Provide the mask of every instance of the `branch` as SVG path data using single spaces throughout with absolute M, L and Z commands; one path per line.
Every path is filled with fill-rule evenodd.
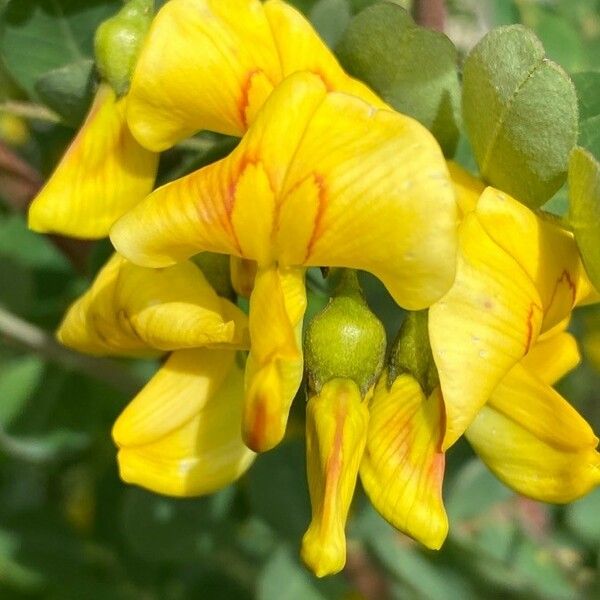
M 413 7 L 413 16 L 416 22 L 420 25 L 440 32 L 444 32 L 447 11 L 445 0 L 415 0 Z
M 134 395 L 144 383 L 134 376 L 117 362 L 109 359 L 97 358 L 79 354 L 60 345 L 47 333 L 33 324 L 23 320 L 0 306 L 0 340 L 5 340 L 25 348 L 43 358 L 60 366 L 80 372 L 105 383 L 127 395 Z

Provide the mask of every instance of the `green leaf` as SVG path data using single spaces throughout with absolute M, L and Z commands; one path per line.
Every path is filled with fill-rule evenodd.
M 460 90 L 457 71 L 457 52 L 451 41 L 444 35 L 415 25 L 406 11 L 393 2 L 383 2 L 366 9 L 353 18 L 337 49 L 340 60 L 349 73 L 364 81 L 398 111 L 416 118 L 430 130 L 438 140 L 447 156 L 454 155 L 459 135 L 460 109 Z
M 37 79 L 34 87 L 41 100 L 50 108 L 62 117 L 66 123 L 76 127 L 81 123 L 86 114 L 91 103 L 93 91 L 93 68 L 94 64 L 91 59 L 83 59 L 47 72 Z
M 559 66 L 545 58 L 543 46 L 532 32 L 519 25 L 493 29 L 473 49 L 465 62 L 463 80 L 463 116 L 481 175 L 490 184 L 512 195 L 530 207 L 539 207 L 558 190 L 566 179 L 569 154 L 576 142 L 578 117 L 575 88 L 566 74 Z
M 311 579 L 307 572 L 300 564 L 298 560 L 292 557 L 292 551 L 283 544 L 272 556 L 265 566 L 259 577 L 257 588 L 257 600 L 325 600 L 326 596 L 322 595 L 316 587 L 312 584 Z
M 332 47 L 337 44 L 351 20 L 351 11 L 347 0 L 319 0 L 313 7 L 310 12 L 310 19 L 318 32 L 328 46 Z
M 24 356 L 16 358 L 5 363 L 0 368 L 0 427 L 6 428 L 20 415 L 24 406 L 40 383 L 44 368 L 43 362 L 35 356 Z
M 557 62 L 567 70 L 576 70 L 582 68 L 585 64 L 585 55 L 581 35 L 574 25 L 560 15 L 553 13 L 543 8 L 539 14 L 535 26 L 535 30 L 546 50 L 548 57 Z
M 579 104 L 579 116 L 581 121 L 585 120 L 600 114 L 600 72 L 594 71 L 573 73 L 571 77 L 576 88 Z
M 600 489 L 596 489 L 580 500 L 570 505 L 566 508 L 566 522 L 569 527 L 577 536 L 581 540 L 592 547 L 600 548 Z
M 600 164 L 589 152 L 582 148 L 577 148 L 572 152 L 569 168 L 570 205 L 569 220 L 582 255 L 583 262 L 590 279 L 596 288 L 600 289 Z
M 35 87 L 36 81 L 47 72 L 77 61 L 92 57 L 93 38 L 96 27 L 105 19 L 115 13 L 121 5 L 120 0 L 107 0 L 103 2 L 91 2 L 87 0 L 10 0 L 3 17 L 4 28 L 0 42 L 0 50 L 5 61 L 7 68 L 17 83 L 34 99 L 39 99 Z

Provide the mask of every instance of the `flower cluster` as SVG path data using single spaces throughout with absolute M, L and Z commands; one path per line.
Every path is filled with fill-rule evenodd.
M 546 502 L 570 502 L 600 483 L 598 440 L 587 423 L 551 386 L 580 361 L 576 343 L 566 329 L 574 306 L 596 300 L 572 235 L 555 222 L 537 214 L 502 191 L 489 187 L 446 159 L 432 134 L 418 122 L 389 108 L 371 89 L 346 74 L 303 16 L 280 0 L 170 0 L 151 21 L 145 1 L 132 0 L 113 23 L 143 21 L 139 43 L 132 45 L 126 81 L 110 73 L 111 40 L 100 39 L 98 55 L 107 63 L 90 114 L 60 164 L 32 205 L 29 216 L 32 229 L 89 238 L 110 237 L 117 251 L 66 315 L 57 335 L 63 344 L 93 355 L 167 356 L 161 368 L 118 418 L 113 431 L 122 479 L 161 493 L 179 496 L 208 494 L 234 481 L 249 468 L 257 452 L 269 451 L 283 440 L 291 405 L 308 371 L 308 399 L 306 419 L 307 463 L 313 518 L 303 542 L 302 557 L 318 576 L 340 571 L 345 561 L 345 524 L 358 476 L 375 507 L 391 524 L 431 548 L 440 548 L 449 530 L 442 498 L 445 453 L 463 434 L 495 475 L 518 492 Z M 158 154 L 202 129 L 242 138 L 229 156 L 153 191 Z M 364 300 L 354 270 L 369 271 L 383 283 L 396 303 L 409 312 L 386 360 L 385 331 Z M 307 302 L 304 273 L 311 267 L 328 267 L 339 281 L 330 303 L 308 326 L 303 345 L 303 323 Z M 249 292 L 249 315 L 240 310 L 229 290 L 215 291 L 202 267 L 210 253 L 228 256 L 232 272 Z

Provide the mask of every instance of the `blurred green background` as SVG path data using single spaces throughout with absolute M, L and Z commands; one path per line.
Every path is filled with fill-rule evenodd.
M 83 243 L 35 235 L 27 230 L 24 215 L 28 201 L 59 159 L 86 110 L 91 94 L 91 43 L 95 27 L 121 4 L 118 0 L 0 0 L 0 197 L 0 598 L 153 600 L 257 598 L 261 600 L 533 598 L 570 600 L 600 597 L 600 490 L 568 507 L 546 506 L 514 495 L 491 476 L 463 441 L 449 452 L 445 494 L 452 530 L 442 552 L 428 552 L 393 530 L 377 516 L 359 490 L 348 527 L 348 566 L 342 574 L 319 582 L 302 567 L 297 556 L 300 540 L 309 520 L 303 441 L 303 397 L 298 397 L 286 443 L 259 458 L 239 484 L 208 498 L 174 501 L 122 484 L 118 477 L 109 428 L 134 391 L 153 373 L 155 363 L 90 361 L 55 346 L 51 334 L 69 303 L 85 288 L 111 250 L 107 242 Z M 534 29 L 551 57 L 571 73 L 600 69 L 600 0 L 450 0 L 445 29 L 463 56 L 492 26 L 521 22 Z M 577 312 L 572 327 L 585 351 L 583 365 L 560 384 L 560 389 L 600 432 L 600 311 L 592 308 Z M 226 154 L 233 140 L 212 134 L 202 134 L 161 157 L 160 181 L 171 179 Z M 309 16 L 326 41 L 334 47 L 354 13 L 372 2 L 368 0 L 298 0 L 295 4 Z M 364 278 L 371 305 L 393 335 L 403 316 L 375 280 Z M 71 64 L 72 88 L 66 96 L 53 84 L 65 64 Z M 327 301 L 318 281 L 310 291 L 310 315 Z M 463 143 L 458 156 L 468 166 L 472 161 Z

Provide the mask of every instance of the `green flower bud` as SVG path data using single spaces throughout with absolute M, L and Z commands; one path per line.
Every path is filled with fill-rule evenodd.
M 126 0 L 126 4 L 117 14 L 103 22 L 98 28 L 95 35 L 95 54 L 97 67 L 103 79 L 109 82 L 119 97 L 127 92 L 141 46 L 151 23 L 154 11 L 154 0 Z
M 390 385 L 399 375 L 406 373 L 411 374 L 419 383 L 427 397 L 439 383 L 438 373 L 434 361 L 429 341 L 428 326 L 428 310 L 413 312 L 408 312 L 393 345 L 390 357 L 389 372 L 389 381 Z
M 386 348 L 386 337 L 383 325 L 371 311 L 364 298 L 355 272 L 351 270 L 341 270 L 336 290 L 328 305 L 316 315 L 307 328 L 304 342 L 305 360 L 311 391 L 318 393 L 327 382 L 335 378 L 351 379 L 357 384 L 363 396 L 374 383 L 382 369 Z

